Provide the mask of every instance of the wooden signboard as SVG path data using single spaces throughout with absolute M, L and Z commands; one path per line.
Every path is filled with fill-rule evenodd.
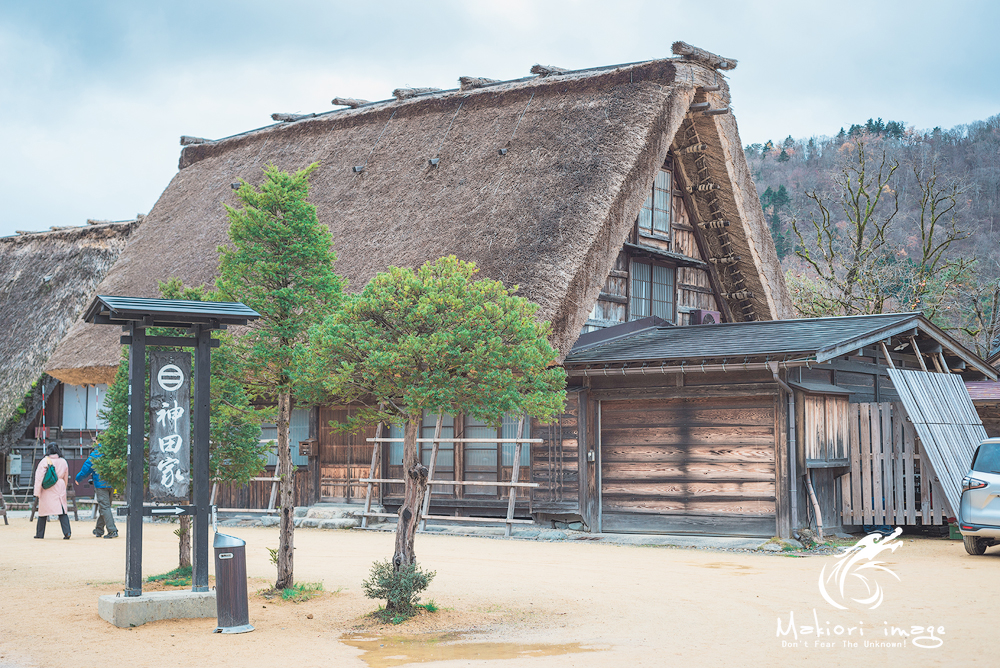
M 155 351 L 150 353 L 150 410 L 149 487 L 151 500 L 162 502 L 179 502 L 188 500 L 190 492 L 190 398 L 191 354 L 184 352 L 165 352 Z

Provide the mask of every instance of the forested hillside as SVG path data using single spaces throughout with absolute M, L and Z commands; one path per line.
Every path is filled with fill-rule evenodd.
M 828 137 L 792 138 L 747 146 L 745 150 L 800 315 L 809 316 L 919 310 L 985 357 L 998 343 L 997 303 L 1000 295 L 1000 115 L 947 130 L 917 130 L 899 121 L 868 120 Z

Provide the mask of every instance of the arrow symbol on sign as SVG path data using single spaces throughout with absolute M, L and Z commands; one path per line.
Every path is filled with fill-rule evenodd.
M 179 515 L 185 512 L 183 509 L 175 506 L 176 507 L 168 508 L 153 509 L 151 512 L 153 514 L 170 514 Z

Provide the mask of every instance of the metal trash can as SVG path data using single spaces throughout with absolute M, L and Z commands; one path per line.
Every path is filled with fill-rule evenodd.
M 249 624 L 245 542 L 241 539 L 232 536 L 216 533 L 214 539 L 217 613 L 218 623 L 215 633 L 242 633 L 253 631 L 254 627 Z

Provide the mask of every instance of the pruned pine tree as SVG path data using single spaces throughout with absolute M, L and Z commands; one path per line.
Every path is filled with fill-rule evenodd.
M 417 439 L 424 411 L 469 415 L 497 425 L 505 413 L 526 414 L 547 421 L 562 412 L 565 399 L 565 372 L 555 364 L 558 355 L 548 342 L 549 325 L 535 320 L 536 304 L 512 294 L 498 280 L 475 280 L 476 266 L 451 256 L 424 265 L 417 270 L 393 267 L 373 278 L 361 294 L 345 296 L 341 307 L 310 334 L 310 364 L 302 368 L 331 395 L 362 407 L 349 425 L 357 427 L 382 421 L 404 425 L 403 467 L 405 480 L 404 502 L 399 512 L 393 564 L 396 571 L 414 564 L 414 539 L 427 482 L 427 469 L 420 462 Z
M 217 289 L 225 300 L 242 302 L 262 315 L 243 335 L 234 338 L 232 348 L 236 360 L 243 371 L 243 381 L 254 398 L 269 401 L 277 400 L 277 439 L 280 527 L 276 590 L 293 586 L 294 476 L 289 438 L 289 427 L 292 404 L 294 351 L 306 343 L 308 330 L 336 307 L 341 297 L 343 282 L 333 271 L 335 258 L 329 229 L 317 220 L 315 207 L 306 201 L 309 190 L 308 177 L 319 165 L 314 164 L 292 175 L 271 164 L 264 169 L 264 182 L 257 188 L 244 181 L 236 192 L 241 204 L 240 208 L 227 206 L 230 244 L 219 247 L 220 261 Z

